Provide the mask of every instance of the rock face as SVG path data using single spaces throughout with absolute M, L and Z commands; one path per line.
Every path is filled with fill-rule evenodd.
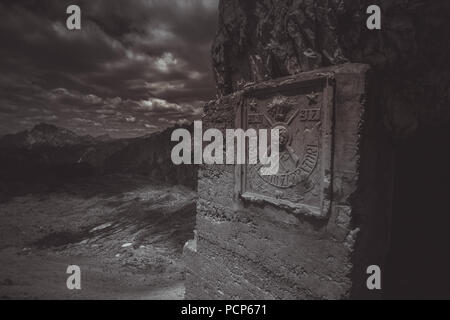
M 218 95 L 222 96 L 240 90 L 246 84 L 281 77 L 347 61 L 370 64 L 374 73 L 374 85 L 385 109 L 385 126 L 396 136 L 408 136 L 421 126 L 427 126 L 445 123 L 450 119 L 450 111 L 446 107 L 450 101 L 448 86 L 450 79 L 449 47 L 450 29 L 447 24 L 450 19 L 450 3 L 445 0 L 387 0 L 374 2 L 369 0 L 255 0 L 249 1 L 229 0 L 220 2 L 219 27 L 212 52 Z M 366 26 L 366 8 L 377 3 L 382 9 L 382 29 L 378 31 L 368 30 Z
M 171 152 L 176 143 L 171 141 L 171 137 L 172 131 L 178 127 L 173 127 L 160 132 L 155 133 L 147 137 L 134 139 L 121 149 L 104 160 L 103 165 L 104 173 L 117 173 L 142 174 L 148 176 L 155 181 L 166 183 L 173 185 L 179 184 L 187 186 L 193 189 L 197 188 L 197 167 L 193 165 L 174 165 L 171 159 Z M 184 126 L 185 129 L 192 130 L 194 126 Z
M 245 83 L 266 80 L 311 70 L 321 66 L 338 64 L 346 61 L 339 45 L 336 31 L 337 27 L 337 12 L 342 9 L 338 1 L 321 0 L 317 1 L 308 0 L 280 1 L 245 1 L 233 0 L 220 2 L 219 29 L 213 47 L 213 54 L 214 68 L 219 95 L 229 94 L 241 88 Z

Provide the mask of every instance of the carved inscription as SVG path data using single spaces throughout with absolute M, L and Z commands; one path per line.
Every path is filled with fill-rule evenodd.
M 260 175 L 261 165 L 245 165 L 240 176 L 241 195 L 244 199 L 263 200 L 301 211 L 305 210 L 311 215 L 321 217 L 327 215 L 328 209 L 323 207 L 324 190 L 329 190 L 330 183 L 329 179 L 325 179 L 324 174 L 331 170 L 331 142 L 324 137 L 329 136 L 332 126 L 333 95 L 327 79 L 323 79 L 321 86 L 316 83 L 310 85 L 301 83 L 297 87 L 292 85 L 285 89 L 281 87 L 267 92 L 252 92 L 252 96 L 246 97 L 248 103 L 244 103 L 240 115 L 243 128 L 268 129 L 278 128 L 280 134 L 279 163 L 279 172 L 274 175 Z
M 264 116 L 261 114 L 249 114 L 248 117 L 248 123 L 251 124 L 259 124 L 263 123 Z
M 314 169 L 317 162 L 318 154 L 318 145 L 311 145 L 307 147 L 307 153 L 305 157 L 300 166 L 294 169 L 293 171 L 281 174 L 265 176 L 261 176 L 262 179 L 274 186 L 281 188 L 288 188 L 302 182 L 305 177 L 310 175 Z M 281 163 L 285 163 L 289 161 L 290 155 L 284 154 L 280 160 Z
M 302 109 L 300 112 L 300 120 L 303 121 L 320 121 L 320 109 Z

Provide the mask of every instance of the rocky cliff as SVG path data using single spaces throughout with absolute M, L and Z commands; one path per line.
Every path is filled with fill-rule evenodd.
M 394 136 L 406 136 L 420 128 L 448 122 L 450 118 L 448 105 L 450 101 L 449 87 L 450 79 L 449 46 L 450 30 L 447 25 L 450 20 L 450 2 L 443 0 L 380 0 L 376 1 L 362 0 L 228 0 L 220 2 L 219 27 L 212 50 L 214 72 L 219 96 L 234 92 L 247 84 L 298 73 L 347 61 L 370 64 L 374 73 L 374 83 L 385 111 L 385 126 Z M 366 28 L 367 6 L 378 3 L 382 11 L 382 29 L 373 31 Z

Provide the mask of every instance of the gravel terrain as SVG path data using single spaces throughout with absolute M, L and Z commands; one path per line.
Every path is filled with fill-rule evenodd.
M 144 177 L 118 175 L 99 178 L 81 179 L 69 184 L 39 189 L 34 186 L 31 193 L 16 196 L 0 202 L 0 299 L 182 299 L 184 295 L 184 275 L 181 254 L 184 243 L 193 237 L 196 193 L 186 187 L 149 184 Z M 81 269 L 81 290 L 68 290 L 66 286 L 67 277 L 66 270 L 69 265 L 78 265 Z

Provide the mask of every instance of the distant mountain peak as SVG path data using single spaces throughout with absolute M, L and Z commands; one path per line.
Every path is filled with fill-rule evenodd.
M 109 142 L 113 140 L 115 140 L 108 134 L 104 134 L 102 135 L 96 136 L 95 139 L 97 142 Z
M 59 130 L 57 129 L 62 129 L 52 124 L 42 123 L 40 123 L 36 125 L 31 129 L 32 132 L 35 131 L 50 132 L 54 132 Z
M 52 124 L 43 123 L 39 123 L 31 129 L 14 134 L 7 135 L 0 139 L 0 145 L 11 147 L 16 147 L 28 149 L 42 146 L 59 147 L 80 144 L 91 144 L 93 138 L 89 136 L 79 136 L 70 130 L 58 127 Z

